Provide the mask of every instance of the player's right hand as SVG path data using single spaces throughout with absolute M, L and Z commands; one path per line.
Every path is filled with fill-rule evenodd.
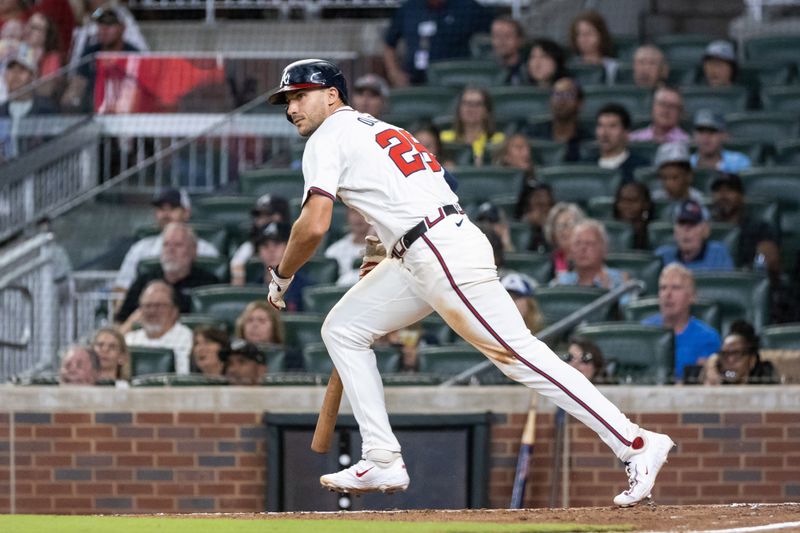
M 294 277 L 284 278 L 280 277 L 276 272 L 277 269 L 270 267 L 269 271 L 271 279 L 269 286 L 268 302 L 274 307 L 279 310 L 285 309 L 286 305 L 284 300 L 285 294 Z
M 377 236 L 369 235 L 366 238 L 366 246 L 364 256 L 359 271 L 359 279 L 363 278 L 377 266 L 382 260 L 386 258 L 387 253 L 385 248 Z

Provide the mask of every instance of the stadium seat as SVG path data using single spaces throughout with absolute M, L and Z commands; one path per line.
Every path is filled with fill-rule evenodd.
M 304 368 L 306 372 L 322 374 L 328 376 L 332 371 L 334 366 L 325 346 L 323 343 L 314 343 L 304 346 L 303 351 L 303 356 Z M 393 373 L 397 371 L 400 361 L 400 356 L 397 349 L 390 346 L 383 347 L 374 347 L 373 350 L 376 356 L 376 362 L 380 373 Z
M 521 189 L 522 175 L 521 170 L 505 167 L 486 166 L 482 167 L 460 167 L 452 169 L 452 173 L 458 181 L 458 188 L 457 193 L 462 205 L 482 202 L 494 195 L 506 193 L 516 193 Z
M 784 139 L 775 143 L 775 147 L 774 162 L 779 165 L 787 165 L 800 166 L 800 138 L 794 138 L 792 139 Z
M 302 296 L 304 304 L 305 311 L 326 315 L 348 290 L 351 287 L 332 284 L 325 284 L 321 285 L 304 287 Z
M 474 157 L 472 145 L 468 143 L 454 142 L 443 142 L 441 145 L 442 153 L 437 155 L 437 158 L 440 162 L 451 161 L 457 165 L 473 165 Z
M 511 240 L 516 250 L 526 251 L 530 242 L 532 231 L 530 224 L 522 221 L 509 221 L 509 229 Z
M 609 242 L 609 252 L 623 252 L 631 249 L 633 244 L 633 228 L 629 223 L 611 219 L 600 219 L 605 227 Z
M 636 50 L 640 46 L 640 41 L 638 35 L 614 34 L 614 45 L 616 52 L 616 57 L 620 61 L 625 61 L 627 62 L 632 61 Z
M 338 263 L 335 259 L 327 258 L 323 256 L 312 256 L 301 269 L 301 273 L 307 277 L 310 283 L 315 284 L 328 284 L 335 283 L 338 278 Z M 253 257 L 245 264 L 245 275 L 247 283 L 253 284 L 260 283 L 264 275 L 264 265 L 258 257 Z
M 796 113 L 800 112 L 800 87 L 796 86 L 769 86 L 761 89 L 761 100 L 765 111 L 780 112 L 789 112 Z
M 642 298 L 632 301 L 622 308 L 624 320 L 632 322 L 638 322 L 659 312 L 659 306 L 658 297 L 654 297 Z M 698 299 L 691 305 L 691 314 L 719 331 L 720 325 L 720 310 L 718 304 L 712 301 Z
M 605 83 L 605 68 L 601 65 L 586 64 L 574 62 L 569 62 L 567 67 L 571 77 L 579 82 L 584 87 L 592 85 L 597 85 Z
M 756 166 L 760 164 L 764 160 L 765 148 L 771 143 L 765 143 L 757 139 L 744 139 L 740 138 L 734 139 L 729 138 L 723 142 L 723 148 L 729 150 L 743 153 L 749 157 L 751 161 L 751 165 Z M 706 180 L 706 186 L 710 186 L 710 180 Z M 712 177 L 713 173 L 707 176 Z
M 428 339 L 428 343 L 449 344 L 454 342 L 459 338 L 450 328 L 447 324 L 436 312 L 432 312 L 417 323 L 422 327 L 422 334 L 423 338 Z
M 517 194 L 500 194 L 489 198 L 489 201 L 498 208 L 503 211 L 508 221 L 514 220 L 513 218 L 518 198 Z
M 446 379 L 454 376 L 486 360 L 486 356 L 472 346 L 465 344 L 430 347 L 423 347 L 418 350 L 419 364 L 419 371 L 424 374 L 434 375 Z M 487 369 L 476 375 L 474 380 L 470 380 L 471 383 L 494 384 L 511 383 L 509 379 L 493 365 Z
M 607 362 L 613 364 L 613 373 L 611 380 L 619 383 L 656 384 L 671 383 L 674 372 L 674 335 L 671 330 L 627 322 L 614 322 L 579 326 L 573 334 L 589 339 L 597 344 Z
M 131 378 L 131 386 L 136 387 L 172 387 L 170 386 L 183 387 L 200 386 L 204 387 L 209 386 L 223 386 L 230 385 L 226 377 L 205 375 L 197 373 L 189 374 L 161 373 L 155 374 L 147 374 Z
M 800 350 L 800 323 L 788 323 L 766 326 L 760 331 L 761 347 L 767 349 L 794 350 Z
M 752 219 L 765 222 L 774 230 L 777 235 L 780 231 L 779 205 L 775 202 L 754 198 L 745 198 L 745 209 L 748 216 L 752 217 Z
M 575 202 L 585 205 L 592 197 L 613 195 L 619 182 L 619 178 L 613 170 L 600 168 L 594 165 L 557 165 L 538 169 L 537 178 L 551 186 L 555 197 L 559 201 Z
M 800 167 L 761 167 L 748 170 L 741 173 L 744 186 L 747 198 L 759 198 L 779 204 L 781 231 L 788 233 L 795 232 L 800 225 Z
M 131 359 L 131 375 L 134 377 L 148 374 L 167 373 L 175 372 L 175 357 L 172 349 L 166 348 L 147 347 L 139 346 L 129 346 L 129 350 Z
M 226 228 L 215 223 L 199 222 L 191 222 L 187 225 L 191 227 L 197 237 L 205 240 L 212 244 L 220 253 L 224 254 L 227 252 L 228 236 Z M 135 237 L 139 239 L 159 234 L 161 230 L 158 226 L 152 225 L 138 226 L 135 231 Z
M 391 89 L 389 99 L 390 111 L 386 119 L 393 123 L 392 118 L 398 116 L 410 117 L 414 120 L 426 119 L 430 120 L 434 117 L 446 113 L 452 113 L 458 92 L 457 88 L 445 87 L 417 86 Z
M 207 314 L 193 313 L 183 313 L 180 317 L 180 322 L 194 331 L 195 330 L 200 327 L 211 327 L 225 331 L 228 331 L 229 327 L 228 323 L 213 316 Z
M 737 81 L 751 90 L 759 91 L 766 87 L 786 85 L 790 82 L 793 75 L 793 66 L 783 61 L 745 61 L 738 64 Z
M 603 106 L 609 103 L 617 103 L 622 105 L 627 109 L 630 114 L 647 113 L 650 108 L 650 97 L 651 91 L 632 85 L 616 85 L 612 86 L 604 85 L 593 85 L 584 87 L 584 101 L 580 111 L 582 115 L 594 119 L 598 110 Z
M 701 63 L 707 45 L 713 40 L 713 36 L 697 34 L 667 34 L 659 37 L 655 40 L 655 44 L 663 51 L 671 67 L 673 62 L 686 63 L 696 65 Z
M 498 124 L 509 124 L 517 122 L 530 115 L 548 112 L 550 95 L 549 91 L 529 86 L 496 86 L 488 89 L 493 101 L 495 118 Z
M 698 64 L 694 62 L 678 61 L 669 61 L 669 71 L 667 79 L 667 83 L 672 86 L 679 87 L 691 86 L 696 84 L 700 76 L 699 71 Z
M 487 33 L 476 33 L 471 36 L 469 43 L 470 55 L 473 59 L 490 60 L 493 58 L 493 49 L 491 39 L 491 35 Z
M 324 320 L 324 316 L 316 313 L 286 313 L 282 314 L 285 336 L 284 344 L 288 347 L 301 349 L 305 346 L 314 343 L 322 342 L 321 333 L 321 328 Z
M 745 58 L 750 61 L 757 61 L 784 62 L 796 65 L 800 56 L 800 35 L 794 34 L 788 35 L 765 35 L 748 38 L 744 44 Z
M 615 199 L 613 196 L 604 195 L 594 197 L 588 200 L 586 204 L 586 211 L 589 216 L 595 219 L 602 219 L 604 223 L 613 219 L 613 215 Z
M 250 212 L 254 205 L 257 198 L 249 196 L 235 195 L 237 196 L 209 196 L 195 200 L 192 207 L 192 212 L 194 219 L 206 222 L 212 222 L 218 224 L 224 224 L 229 228 L 229 232 L 235 231 L 239 224 L 245 223 L 250 224 Z
M 645 294 L 655 294 L 658 290 L 658 279 L 662 266 L 662 262 L 659 257 L 649 252 L 637 251 L 629 251 L 625 252 L 618 252 L 607 254 L 606 263 L 609 267 L 616 268 L 628 273 L 631 278 L 644 281 L 646 285 L 645 290 Z
M 497 63 L 493 60 L 481 60 L 468 59 L 464 60 L 451 60 L 432 62 L 427 69 L 428 85 L 435 86 L 455 87 L 474 86 L 489 87 L 499 82 L 501 71 Z
M 735 138 L 743 138 L 756 140 L 773 144 L 777 141 L 798 136 L 798 121 L 796 113 L 776 112 L 750 112 L 746 113 L 736 113 L 725 115 L 729 134 Z
M 224 321 L 229 324 L 229 330 L 235 323 L 236 319 L 250 302 L 266 298 L 265 287 L 249 285 L 241 286 L 219 285 L 191 289 L 192 312 L 205 314 Z
M 220 282 L 224 283 L 229 280 L 229 266 L 227 258 L 224 256 L 215 257 L 199 256 L 193 260 L 194 265 L 201 269 L 213 274 L 217 277 Z M 137 266 L 137 275 L 147 275 L 152 273 L 158 268 L 160 268 L 160 258 L 148 258 L 140 261 Z
M 267 372 L 274 373 L 284 372 L 286 369 L 286 361 L 287 355 L 283 345 L 267 344 L 259 344 L 259 348 L 266 356 L 266 362 Z
M 739 318 L 743 318 L 752 324 L 757 331 L 769 323 L 769 280 L 761 275 L 749 272 L 734 271 L 734 272 L 694 272 L 698 298 L 717 302 L 720 308 L 722 335 L 727 332 L 732 321 Z
M 504 253 L 505 260 L 504 267 L 511 270 L 527 275 L 541 285 L 545 285 L 549 283 L 552 278 L 552 259 L 549 253 L 525 252 Z
M 628 148 L 630 152 L 644 159 L 652 164 L 660 143 L 652 141 L 636 141 L 629 143 Z
M 741 86 L 721 87 L 717 87 L 695 86 L 696 87 L 686 87 L 681 90 L 684 103 L 684 113 L 689 117 L 693 117 L 696 112 L 700 109 L 711 109 L 719 113 L 725 114 L 737 111 L 746 111 L 748 100 L 748 92 L 746 88 Z
M 531 139 L 532 150 L 531 151 L 535 165 L 543 166 L 558 165 L 563 163 L 566 152 L 566 147 L 565 143 L 550 140 L 540 139 Z
M 239 188 L 244 195 L 260 196 L 267 193 L 289 199 L 302 196 L 304 183 L 302 170 L 261 168 L 242 172 L 239 177 Z
M 561 285 L 550 287 L 541 287 L 536 289 L 534 296 L 538 304 L 546 325 L 550 325 L 565 317 L 590 303 L 607 292 L 603 289 L 591 287 Z M 595 322 L 609 319 L 611 304 L 600 309 L 589 316 L 587 321 Z

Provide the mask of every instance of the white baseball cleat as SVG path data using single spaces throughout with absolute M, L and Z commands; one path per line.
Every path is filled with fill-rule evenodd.
M 333 491 L 341 493 L 362 494 L 375 492 L 392 493 L 406 490 L 410 482 L 405 465 L 400 456 L 386 466 L 382 466 L 375 462 L 365 459 L 360 460 L 357 464 L 338 472 L 324 475 L 320 477 L 321 485 Z
M 668 454 L 675 444 L 667 435 L 642 430 L 640 435 L 634 441 L 632 447 L 637 450 L 625 464 L 629 480 L 629 488 L 616 496 L 613 501 L 617 505 L 621 507 L 631 507 L 650 497 L 657 476 L 664 463 L 666 463 Z

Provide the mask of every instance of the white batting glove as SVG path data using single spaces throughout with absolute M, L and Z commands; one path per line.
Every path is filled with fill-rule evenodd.
M 272 278 L 269 284 L 269 289 L 268 302 L 274 307 L 279 310 L 285 309 L 286 305 L 284 298 L 289 286 L 295 277 L 283 278 L 276 273 L 276 269 L 269 267 L 269 272 Z
M 361 279 L 374 269 L 382 260 L 386 258 L 387 253 L 385 247 L 380 241 L 378 237 L 369 234 L 366 238 L 366 246 L 364 255 L 359 272 L 359 279 Z

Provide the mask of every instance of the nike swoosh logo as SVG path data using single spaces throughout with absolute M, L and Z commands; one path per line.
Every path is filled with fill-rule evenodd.
M 463 217 L 459 222 L 455 223 L 456 226 L 460 227 L 464 220 Z
M 356 477 L 360 478 L 373 469 L 375 467 L 373 467 L 361 472 L 356 472 Z

